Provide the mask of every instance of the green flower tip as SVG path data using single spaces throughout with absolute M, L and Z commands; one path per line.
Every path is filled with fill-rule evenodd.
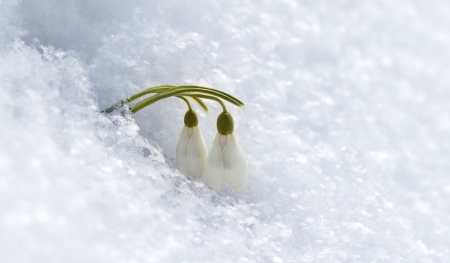
M 197 116 L 195 112 L 191 110 L 188 110 L 185 115 L 184 118 L 184 120 L 185 126 L 190 127 L 194 127 L 198 125 L 198 120 Z
M 223 135 L 225 135 L 233 133 L 234 128 L 234 124 L 232 116 L 230 113 L 224 111 L 218 116 L 217 123 L 217 128 L 219 133 Z

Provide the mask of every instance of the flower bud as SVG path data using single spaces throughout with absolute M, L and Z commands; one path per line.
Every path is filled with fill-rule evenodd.
M 218 116 L 217 123 L 217 128 L 219 133 L 223 135 L 227 135 L 233 133 L 234 128 L 234 124 L 233 119 L 231 114 L 227 112 L 223 112 Z
M 185 126 L 190 127 L 194 127 L 198 125 L 198 120 L 197 116 L 195 112 L 191 110 L 188 110 L 185 115 L 184 118 L 184 120 Z

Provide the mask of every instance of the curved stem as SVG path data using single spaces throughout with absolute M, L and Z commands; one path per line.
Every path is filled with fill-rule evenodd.
M 197 105 L 198 103 L 200 107 L 203 108 L 204 111 L 207 112 L 209 111 L 208 107 L 206 105 L 202 100 L 197 97 L 193 96 L 189 96 L 195 101 L 196 101 Z
M 244 106 L 244 103 L 230 95 L 223 92 L 212 89 L 194 86 L 181 86 L 169 89 L 156 95 L 143 100 L 138 103 L 130 110 L 134 113 L 157 101 L 173 96 L 195 96 L 199 97 L 203 95 L 204 96 L 211 96 L 223 99 L 229 102 L 238 106 Z
M 107 112 L 105 113 L 110 113 L 126 104 L 131 102 L 139 98 L 148 94 L 155 93 L 160 93 L 172 88 L 176 87 L 172 85 L 162 85 L 158 86 L 152 87 L 138 93 L 134 94 L 130 96 L 125 100 L 120 101 L 117 103 L 101 111 L 102 113 Z M 204 102 L 198 98 L 191 96 L 190 96 L 196 103 L 207 112 L 208 112 L 208 108 Z M 187 103 L 189 107 L 190 106 L 189 102 L 184 98 L 181 98 Z
M 223 112 L 227 112 L 227 109 L 225 105 L 221 100 L 217 98 L 212 96 L 202 95 L 197 95 L 198 97 L 206 99 L 214 100 L 220 104 L 223 110 Z
M 192 111 L 191 105 L 187 99 L 182 96 L 175 96 L 181 99 L 186 102 L 187 105 L 190 111 Z
M 167 90 L 168 89 L 176 87 L 172 85 L 159 85 L 161 86 L 157 86 L 146 89 L 145 90 L 135 94 L 128 97 L 127 102 L 128 103 L 137 99 L 145 95 L 152 93 L 159 93 Z
M 229 94 L 216 89 L 209 88 L 200 86 L 193 86 L 190 85 L 186 86 L 177 86 L 176 89 L 182 89 L 190 92 L 194 92 L 198 91 L 201 92 L 208 93 L 211 95 L 218 97 L 223 97 L 223 99 L 231 102 L 232 101 L 237 102 L 233 104 L 235 104 L 239 106 L 246 106 L 243 102 L 236 98 L 230 95 Z
M 219 98 L 211 96 L 199 94 L 196 94 L 194 98 L 198 97 L 199 98 L 213 100 L 219 103 L 221 106 L 223 110 L 223 112 L 227 112 L 227 109 L 225 105 Z M 157 102 L 157 101 L 165 99 L 166 98 L 159 98 L 157 99 L 156 99 L 147 105 L 148 106 L 152 104 Z M 138 110 L 135 109 L 136 107 L 133 108 L 131 109 L 133 113 L 135 113 L 140 110 L 143 108 L 139 108 Z M 180 96 L 176 96 L 176 97 L 183 98 L 182 96 L 191 96 L 186 94 L 181 94 Z M 153 97 L 155 97 L 154 95 Z
M 145 90 L 130 96 L 125 100 L 122 100 L 115 104 L 101 111 L 102 112 L 110 113 L 116 109 L 117 109 L 128 103 L 133 101 L 145 95 L 152 93 L 159 93 L 167 90 L 167 89 L 175 87 L 176 86 L 170 85 L 159 85 L 161 86 L 157 86 L 146 89 Z

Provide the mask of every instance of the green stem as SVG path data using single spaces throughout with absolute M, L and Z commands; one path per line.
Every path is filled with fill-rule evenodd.
M 113 105 L 102 111 L 103 112 L 110 113 L 126 104 L 131 102 L 139 98 L 148 94 L 155 93 L 160 93 L 172 88 L 176 87 L 172 85 L 161 85 L 159 86 L 152 87 L 140 92 L 130 96 L 125 100 L 123 100 Z M 206 111 L 204 112 L 208 112 L 208 108 L 204 102 L 198 98 L 193 96 L 190 96 L 198 105 Z M 184 98 L 185 102 L 190 103 L 188 102 Z
M 202 100 L 197 97 L 193 96 L 189 96 L 195 101 L 196 101 L 197 105 L 198 103 L 200 107 L 203 108 L 204 111 L 207 112 L 209 111 L 207 106 Z
M 229 102 L 233 101 L 236 103 L 232 103 L 238 106 L 246 106 L 243 102 L 236 98 L 226 93 L 219 90 L 205 87 L 197 86 L 179 86 L 175 88 L 178 89 L 183 89 L 190 92 L 202 92 L 207 93 L 214 96 L 223 98 L 224 100 L 231 101 Z
M 223 112 L 227 112 L 227 109 L 225 105 L 221 100 L 216 97 L 204 95 L 197 95 L 197 97 L 205 99 L 213 100 L 219 103 L 221 106 L 223 110 Z
M 156 95 L 145 99 L 139 102 L 131 109 L 133 113 L 135 113 L 149 105 L 150 105 L 157 101 L 173 96 L 193 96 L 197 97 L 204 96 L 214 96 L 212 97 L 220 98 L 238 106 L 244 106 L 244 103 L 232 96 L 226 93 L 213 89 L 195 86 L 180 86 L 173 88 L 169 89 Z
M 130 96 L 126 101 L 127 101 L 127 103 L 131 102 L 145 95 L 152 93 L 158 93 L 166 91 L 168 89 L 176 87 L 172 85 L 159 85 L 161 86 L 157 86 L 146 89 L 145 90 Z
M 182 96 L 175 96 L 183 100 L 187 105 L 190 111 L 192 111 L 191 105 L 187 99 Z

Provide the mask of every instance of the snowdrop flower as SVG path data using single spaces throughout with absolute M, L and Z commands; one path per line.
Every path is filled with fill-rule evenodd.
M 209 153 L 206 166 L 206 179 L 208 186 L 216 191 L 220 190 L 223 180 L 225 180 L 230 186 L 236 190 L 241 190 L 245 188 L 248 176 L 248 164 L 244 153 L 240 147 L 233 132 L 234 128 L 233 118 L 230 113 L 224 111 L 218 116 L 217 125 L 218 132 L 215 138 Z
M 184 119 L 185 126 L 183 128 L 177 145 L 176 154 L 176 162 L 178 170 L 187 176 L 191 176 L 197 178 L 201 178 L 205 169 L 206 162 L 208 153 L 206 144 L 201 132 L 198 126 L 198 120 L 197 115 L 191 109 L 186 112 Z
M 201 178 L 206 166 L 207 184 L 212 188 L 219 192 L 223 179 L 234 189 L 241 190 L 245 187 L 247 180 L 248 165 L 245 156 L 236 139 L 233 133 L 234 125 L 232 117 L 227 111 L 222 99 L 236 106 L 240 107 L 245 106 L 243 102 L 227 93 L 211 88 L 190 85 L 184 86 L 162 85 L 159 86 L 151 87 L 132 95 L 125 99 L 103 110 L 104 113 L 111 113 L 125 105 L 130 105 L 131 112 L 135 113 L 158 101 L 172 97 L 177 97 L 185 101 L 189 109 L 186 113 L 184 119 L 185 126 L 183 128 L 177 145 L 176 154 L 176 164 L 178 169 L 187 176 L 191 176 L 197 178 Z M 198 126 L 198 119 L 189 102 L 186 97 L 189 97 L 198 103 L 200 107 L 207 111 L 209 110 L 202 100 L 204 99 L 214 100 L 221 104 L 223 111 L 219 116 L 217 122 L 218 133 L 211 148 L 211 154 L 208 156 L 206 145 L 201 132 Z M 133 105 L 130 104 L 135 100 L 151 93 L 155 93 L 157 95 L 150 96 L 140 101 Z

